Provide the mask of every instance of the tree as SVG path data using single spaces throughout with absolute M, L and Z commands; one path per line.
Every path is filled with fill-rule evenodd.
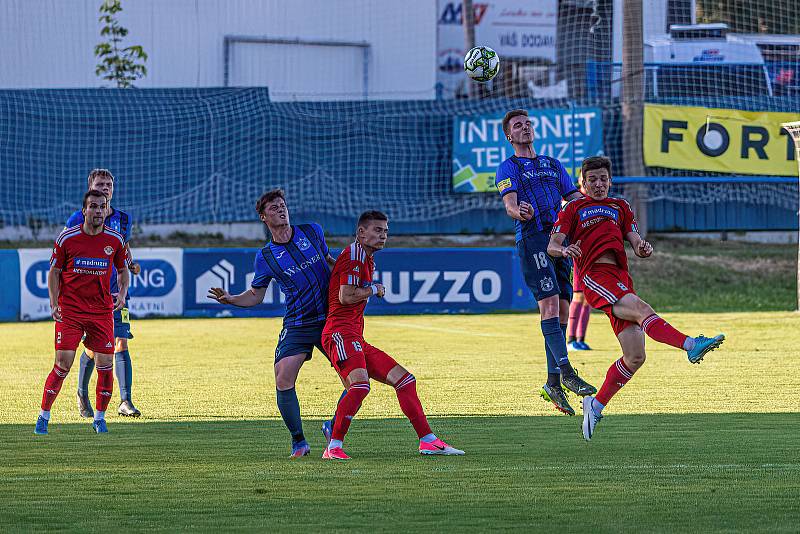
M 117 12 L 122 11 L 121 0 L 104 0 L 99 10 L 101 14 L 99 21 L 105 24 L 100 34 L 108 41 L 95 46 L 94 52 L 100 61 L 96 68 L 96 75 L 115 83 L 117 88 L 126 88 L 133 87 L 133 82 L 143 77 L 148 73 L 144 64 L 148 57 L 140 45 L 129 46 L 122 49 L 122 40 L 128 34 L 128 30 L 120 25 L 116 17 Z

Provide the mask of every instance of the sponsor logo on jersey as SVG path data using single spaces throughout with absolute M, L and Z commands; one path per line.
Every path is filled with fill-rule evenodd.
M 300 237 L 297 243 L 298 248 L 302 251 L 304 251 L 311 247 L 311 246 L 310 242 L 304 237 Z
M 552 278 L 550 277 L 544 277 L 540 282 L 541 287 L 543 291 L 547 292 L 552 290 L 554 288 L 554 284 Z
M 599 217 L 605 217 L 613 219 L 614 221 L 618 221 L 619 215 L 618 211 L 610 207 L 604 206 L 591 206 L 580 209 L 578 212 L 580 221 L 584 221 L 590 218 Z
M 276 253 L 273 253 L 275 258 L 275 259 L 279 259 L 284 255 L 286 251 L 285 250 L 281 250 Z
M 114 252 L 114 249 L 110 246 L 106 246 L 104 249 L 105 254 L 110 255 Z
M 623 291 L 627 291 L 628 289 L 623 283 L 619 282 L 617 282 L 618 287 Z
M 507 178 L 497 183 L 497 187 L 499 192 L 501 193 L 508 189 L 512 186 L 510 178 Z
M 105 258 L 76 257 L 74 260 L 74 267 L 78 268 L 97 269 L 106 269 L 109 265 L 109 260 Z
M 290 266 L 286 268 L 283 272 L 286 276 L 292 276 L 295 274 L 299 273 L 317 263 L 321 261 L 321 258 L 318 254 L 307 260 L 296 265 Z

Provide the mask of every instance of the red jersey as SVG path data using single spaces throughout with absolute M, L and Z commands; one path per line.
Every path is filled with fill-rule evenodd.
M 559 214 L 551 234 L 562 233 L 566 235 L 572 245 L 581 240 L 580 247 L 583 255 L 575 261 L 581 273 L 585 274 L 590 266 L 605 252 L 612 252 L 616 258 L 618 265 L 627 272 L 628 267 L 623 238 L 631 231 L 638 231 L 632 209 L 625 199 L 608 197 L 602 200 L 595 200 L 587 196 L 568 202 Z
M 353 333 L 363 337 L 364 323 L 364 312 L 366 301 L 348 305 L 342 304 L 339 299 L 339 288 L 343 285 L 350 285 L 360 287 L 368 287 L 372 285 L 374 269 L 374 258 L 367 254 L 358 242 L 354 242 L 340 253 L 335 263 L 330 279 L 328 301 L 328 313 L 326 323 L 323 332 L 340 332 Z
M 61 281 L 58 303 L 62 311 L 83 314 L 95 314 L 108 313 L 113 310 L 113 302 L 110 290 L 110 281 L 113 265 L 119 270 L 125 266 L 125 252 L 123 236 L 107 226 L 103 226 L 103 231 L 96 235 L 88 235 L 83 229 L 81 224 L 62 230 L 56 241 L 51 258 L 50 265 L 61 270 Z

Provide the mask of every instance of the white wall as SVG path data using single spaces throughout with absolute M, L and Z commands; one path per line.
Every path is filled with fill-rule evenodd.
M 130 31 L 126 44 L 141 44 L 149 55 L 147 77 L 138 83 L 138 87 L 203 87 L 223 85 L 223 37 L 228 34 L 321 40 L 366 41 L 372 45 L 369 66 L 369 98 L 433 98 L 436 68 L 436 2 L 429 0 L 197 0 L 123 0 L 122 25 Z M 0 88 L 57 88 L 100 87 L 104 83 L 93 74 L 97 62 L 92 48 L 101 41 L 98 8 L 102 0 L 2 0 L 0 9 Z M 284 65 L 279 61 L 274 64 L 287 79 L 282 85 L 288 92 L 275 99 L 291 99 L 293 71 L 315 72 L 320 94 L 341 92 L 343 66 L 328 59 L 338 54 L 316 54 L 308 63 Z M 257 74 L 244 76 L 239 71 L 238 80 L 258 84 L 269 77 Z M 361 76 L 360 65 L 349 59 L 344 61 L 344 69 L 354 70 L 352 76 Z M 309 84 L 306 75 L 297 90 L 305 93 Z M 237 60 L 238 47 L 231 58 Z

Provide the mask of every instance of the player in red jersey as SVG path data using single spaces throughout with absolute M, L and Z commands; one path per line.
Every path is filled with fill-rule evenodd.
M 378 283 L 373 283 L 374 253 L 384 248 L 388 233 L 388 217 L 379 211 L 367 211 L 360 216 L 357 227 L 356 241 L 342 251 L 335 263 L 329 284 L 328 315 L 322 335 L 322 344 L 333 366 L 341 378 L 347 390 L 337 407 L 330 443 L 323 454 L 323 459 L 349 460 L 342 448 L 343 440 L 352 420 L 370 390 L 370 378 L 394 387 L 401 408 L 412 424 L 420 440 L 419 447 L 420 454 L 463 455 L 463 451 L 451 447 L 432 433 L 416 391 L 415 377 L 384 352 L 368 344 L 363 337 L 365 305 L 371 296 L 384 297 L 384 287 Z
M 609 317 L 614 331 L 622 348 L 623 356 L 609 367 L 605 381 L 595 397 L 588 396 L 583 399 L 583 434 L 586 441 L 590 440 L 604 408 L 610 400 L 632 377 L 645 361 L 645 334 L 652 339 L 686 351 L 690 363 L 699 363 L 705 354 L 721 345 L 724 335 L 708 338 L 704 336 L 690 337 L 680 332 L 658 316 L 650 306 L 635 294 L 632 280 L 629 274 L 624 239 L 630 243 L 636 256 L 646 258 L 652 254 L 653 246 L 639 236 L 633 212 L 626 200 L 607 196 L 611 186 L 611 162 L 607 157 L 598 156 L 585 159 L 581 167 L 588 196 L 570 201 L 560 213 L 552 231 L 547 251 L 553 257 L 571 257 L 577 264 L 584 282 L 586 301 L 594 308 L 603 310 Z M 569 247 L 561 246 L 565 239 L 569 237 Z
M 84 346 L 95 353 L 96 367 L 98 375 L 96 390 L 96 409 L 92 428 L 98 433 L 108 433 L 105 417 L 105 412 L 111 398 L 113 386 L 114 328 L 113 311 L 124 308 L 129 284 L 129 275 L 126 263 L 125 239 L 121 234 L 104 225 L 108 199 L 101 191 L 91 190 L 84 195 L 83 206 L 84 223 L 63 230 L 56 241 L 51 258 L 48 285 L 52 317 L 55 321 L 55 364 L 45 383 L 40 413 L 33 433 L 47 435 L 51 408 L 73 363 L 78 345 L 85 333 Z M 113 302 L 110 290 L 112 265 L 117 268 L 119 292 Z

